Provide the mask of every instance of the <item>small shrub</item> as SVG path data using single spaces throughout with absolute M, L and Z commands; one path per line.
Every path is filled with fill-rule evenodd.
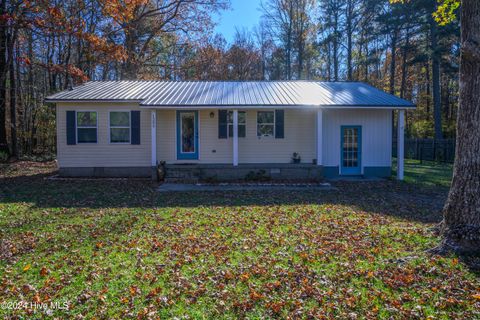
M 270 180 L 270 178 L 265 170 L 261 169 L 262 170 L 255 171 L 251 171 L 245 176 L 245 180 L 248 181 L 266 181 Z
M 214 175 L 210 176 L 207 176 L 202 179 L 205 183 L 212 184 L 217 184 L 219 181 L 218 177 L 216 176 L 218 175 Z
M 7 153 L 4 151 L 0 151 L 0 162 L 6 162 L 8 159 L 8 153 Z

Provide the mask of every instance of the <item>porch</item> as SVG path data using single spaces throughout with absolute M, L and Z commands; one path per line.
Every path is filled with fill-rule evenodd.
M 258 135 L 258 117 L 261 112 L 274 112 L 276 121 L 276 110 L 260 108 L 228 109 L 199 108 L 193 109 L 164 108 L 151 110 L 151 164 L 154 169 L 161 161 L 166 163 L 167 178 L 174 180 L 234 180 L 258 178 L 273 179 L 319 179 L 323 177 L 331 178 L 341 175 L 388 177 L 391 171 L 391 110 L 379 109 L 346 110 L 315 108 L 282 109 L 282 135 L 277 138 L 276 125 L 270 136 Z M 221 136 L 221 112 L 228 110 L 231 123 L 226 124 L 225 136 Z M 354 148 L 354 152 L 345 152 L 347 143 L 343 140 L 346 133 L 355 137 L 348 148 Z M 403 127 L 404 111 L 399 109 L 399 136 L 403 138 Z M 182 118 L 183 114 L 187 118 L 189 137 L 184 138 Z M 298 153 L 301 158 L 300 163 L 292 163 L 292 153 Z M 354 161 L 346 164 L 345 154 L 350 155 L 354 154 Z M 403 176 L 403 162 L 399 162 L 398 178 Z M 403 150 L 401 138 L 398 150 Z M 354 168 L 346 167 L 353 164 Z
M 314 181 L 320 181 L 324 176 L 323 167 L 312 164 L 239 164 L 235 166 L 231 164 L 175 164 L 165 165 L 165 181 L 170 182 L 194 182 L 203 181 L 212 183 L 226 181 L 250 181 L 255 182 L 273 180 L 291 180 Z

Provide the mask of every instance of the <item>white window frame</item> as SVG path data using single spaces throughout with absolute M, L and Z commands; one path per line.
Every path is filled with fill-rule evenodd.
M 76 143 L 79 144 L 98 144 L 98 112 L 94 110 L 78 110 L 76 111 L 75 112 L 75 119 L 76 139 Z M 85 113 L 87 112 L 96 113 L 96 122 L 95 127 L 91 126 L 81 126 L 81 128 L 78 124 L 78 113 L 81 113 L 79 112 Z M 92 129 L 95 128 L 96 130 L 96 142 L 79 142 L 78 139 L 79 138 L 78 129 Z
M 260 138 L 275 138 L 276 127 L 275 122 L 276 124 L 276 115 L 275 110 L 258 110 L 256 114 L 256 125 L 257 137 Z M 272 112 L 273 114 L 273 123 L 262 123 L 262 125 L 273 125 L 273 134 L 271 135 L 259 135 L 259 118 L 258 116 L 259 112 Z
M 109 132 L 108 130 L 109 142 L 111 144 L 131 144 L 132 128 L 131 130 L 132 125 L 131 112 L 130 110 L 110 110 L 108 114 L 108 122 Z M 112 128 L 111 122 L 111 113 L 114 112 L 119 112 L 128 113 L 129 119 L 129 126 L 113 126 Z M 129 141 L 127 142 L 112 142 L 111 139 L 111 129 L 113 128 L 124 129 L 129 129 Z
M 233 131 L 233 110 L 227 110 L 227 138 L 233 138 L 233 134 L 231 137 L 230 134 L 230 126 L 232 126 L 232 133 Z M 244 113 L 245 115 L 245 121 L 242 125 L 239 120 L 238 126 L 245 126 L 245 137 L 240 137 L 239 135 L 239 138 L 245 138 L 246 136 L 246 131 L 247 125 L 246 127 L 247 121 L 247 112 L 245 111 L 238 111 L 239 115 L 240 113 Z M 232 122 L 229 122 L 229 116 L 230 112 L 232 115 Z

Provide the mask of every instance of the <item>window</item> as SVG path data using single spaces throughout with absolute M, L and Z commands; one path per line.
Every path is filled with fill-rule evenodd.
M 274 136 L 275 130 L 275 118 L 274 111 L 258 111 L 257 114 L 257 135 L 258 137 L 267 136 Z
M 77 143 L 97 143 L 97 112 L 83 111 L 77 113 Z
M 110 112 L 110 143 L 130 143 L 130 112 L 129 111 L 125 112 Z
M 246 135 L 246 112 L 244 111 L 239 111 L 238 114 L 238 136 L 241 137 L 245 137 Z M 228 131 L 228 135 L 229 137 L 233 137 L 233 111 L 228 111 L 227 118 Z

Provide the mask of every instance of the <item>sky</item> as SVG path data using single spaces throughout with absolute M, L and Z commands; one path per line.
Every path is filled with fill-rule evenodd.
M 260 10 L 260 6 L 261 0 L 231 0 L 231 9 L 221 12 L 220 16 L 216 18 L 217 24 L 215 28 L 215 33 L 222 34 L 229 44 L 233 41 L 236 28 L 241 29 L 245 28 L 248 30 L 252 30 L 258 23 L 262 14 Z

